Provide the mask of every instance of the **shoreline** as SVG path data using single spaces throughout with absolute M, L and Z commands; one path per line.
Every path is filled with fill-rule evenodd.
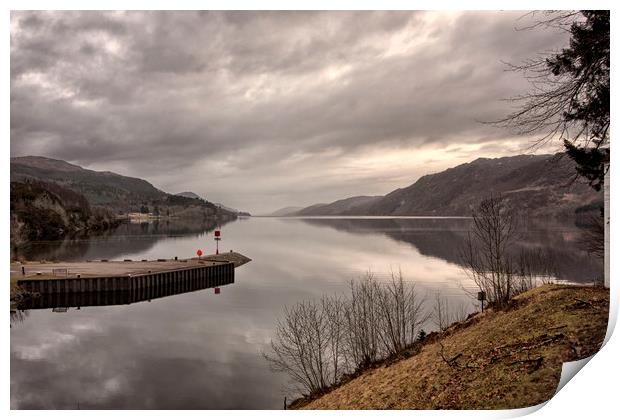
M 423 342 L 417 342 L 397 356 L 376 363 L 342 379 L 339 383 L 323 394 L 298 398 L 289 404 L 289 409 L 502 409 L 527 407 L 546 401 L 554 395 L 560 377 L 561 363 L 588 357 L 598 351 L 606 332 L 609 306 L 609 289 L 587 286 L 543 285 L 515 297 L 510 308 L 506 310 L 491 310 L 470 315 L 466 321 L 454 323 L 446 331 L 430 333 Z

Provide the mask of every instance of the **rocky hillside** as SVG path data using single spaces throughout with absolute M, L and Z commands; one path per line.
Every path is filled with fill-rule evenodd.
M 354 197 L 329 204 L 314 205 L 295 212 L 294 215 L 316 216 L 323 215 L 366 215 L 389 216 L 467 216 L 471 214 L 471 209 L 483 199 L 493 194 L 502 194 L 516 211 L 533 216 L 549 215 L 560 216 L 572 216 L 578 208 L 589 205 L 596 207 L 598 203 L 602 203 L 602 194 L 594 191 L 583 181 L 575 178 L 574 164 L 569 158 L 562 154 L 554 155 L 523 155 L 491 159 L 482 158 L 438 173 L 424 176 L 408 187 L 398 189 L 382 197 Z
M 11 182 L 11 197 L 10 201 L 11 209 L 11 222 L 10 226 L 12 247 L 18 247 L 28 241 L 44 239 L 49 240 L 62 238 L 69 235 L 81 232 L 97 231 L 106 229 L 118 223 L 113 215 L 100 209 L 93 209 L 83 195 L 55 184 L 36 181 L 28 181 L 24 182 Z

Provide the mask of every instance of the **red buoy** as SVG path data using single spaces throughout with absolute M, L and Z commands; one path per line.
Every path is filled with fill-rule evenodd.
M 198 257 L 201 257 L 203 253 L 201 249 L 198 249 L 197 252 Z

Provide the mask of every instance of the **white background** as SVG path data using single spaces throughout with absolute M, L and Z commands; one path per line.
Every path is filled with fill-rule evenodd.
M 4 135 L 0 144 L 2 148 L 2 177 L 0 197 L 4 197 L 2 208 L 2 236 L 4 240 L 2 249 L 7 272 L 10 258 L 8 223 L 9 217 L 9 177 L 10 135 L 9 116 L 10 110 L 9 93 L 10 89 L 9 58 L 10 43 L 9 30 L 10 9 L 276 9 L 468 9 L 514 9 L 518 10 L 553 9 L 612 9 L 612 46 L 618 41 L 616 12 L 611 1 L 510 1 L 494 2 L 472 1 L 453 2 L 441 1 L 235 1 L 116 1 L 9 1 L 0 21 L 3 28 L 2 78 L 4 82 L 2 122 Z M 529 419 L 599 419 L 618 418 L 619 395 L 618 388 L 620 344 L 616 333 L 604 347 L 560 392 L 541 408 L 528 415 Z M 10 372 L 9 367 L 9 321 L 5 319 L 1 361 L 3 368 L 3 378 L 0 396 L 5 410 L 13 418 L 25 418 L 44 416 L 48 418 L 91 418 L 128 417 L 147 415 L 151 418 L 183 417 L 188 418 L 230 418 L 251 416 L 252 418 L 327 417 L 343 419 L 376 418 L 443 418 L 473 419 L 519 417 L 532 410 L 514 411 L 451 411 L 421 412 L 417 411 L 363 412 L 294 412 L 290 411 L 256 412 L 172 412 L 168 411 L 150 412 L 137 411 L 117 412 L 45 412 L 9 411 Z M 609 322 L 615 324 L 618 302 L 618 289 L 613 279 L 618 269 L 613 263 L 613 251 L 612 247 L 611 276 L 612 309 Z M 612 52 L 612 112 L 618 103 L 614 94 L 617 63 L 614 46 Z M 612 223 L 611 228 L 611 244 L 616 243 L 618 231 Z M 616 202 L 611 199 L 611 219 L 615 219 Z M 9 301 L 9 289 L 5 287 L 4 303 Z M 616 173 L 611 171 L 612 187 L 617 181 Z M 614 118 L 612 118 L 612 137 L 615 132 Z M 617 160 L 613 154 L 612 159 L 614 167 Z

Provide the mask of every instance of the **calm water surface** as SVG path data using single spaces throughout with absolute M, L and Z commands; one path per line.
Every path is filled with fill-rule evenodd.
M 470 303 L 462 288 L 471 288 L 458 264 L 458 254 L 471 222 L 467 219 L 320 218 L 306 219 L 284 218 L 248 218 L 225 224 L 222 229 L 221 249 L 239 251 L 254 260 L 237 269 L 234 283 L 222 287 L 219 295 L 208 289 L 127 305 L 72 308 L 60 313 L 50 309 L 28 310 L 11 315 L 11 408 L 16 409 L 106 409 L 242 409 L 281 408 L 284 396 L 295 397 L 286 390 L 287 376 L 271 372 L 260 353 L 267 349 L 283 307 L 302 300 L 345 291 L 349 280 L 371 270 L 381 279 L 388 278 L 390 270 L 401 269 L 407 280 L 416 282 L 421 294 L 433 296 L 438 290 L 454 304 Z M 161 223 L 145 225 L 124 225 L 111 234 L 86 240 L 39 243 L 24 252 L 24 257 L 37 260 L 136 259 L 147 259 L 193 256 L 198 248 L 209 253 L 214 252 L 213 224 Z M 577 249 L 578 229 L 570 225 L 532 223 L 524 228 L 520 242 L 527 247 L 551 251 L 560 262 L 560 278 L 574 282 L 591 281 L 602 276 L 602 267 Z

